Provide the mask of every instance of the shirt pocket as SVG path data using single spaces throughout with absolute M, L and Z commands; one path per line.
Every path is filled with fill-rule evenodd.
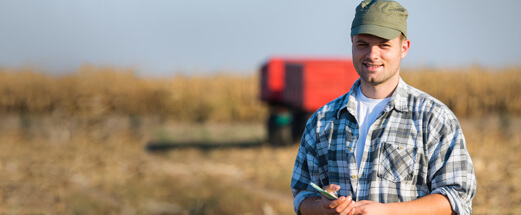
M 413 180 L 414 172 L 415 161 L 417 156 L 417 149 L 415 146 L 383 142 L 378 155 L 378 177 L 394 182 L 410 181 Z

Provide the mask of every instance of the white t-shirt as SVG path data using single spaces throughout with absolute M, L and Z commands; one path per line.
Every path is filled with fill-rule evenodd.
M 383 110 L 391 98 L 389 97 L 382 99 L 372 99 L 365 96 L 361 91 L 360 87 L 359 85 L 356 98 L 357 104 L 357 110 L 359 129 L 359 139 L 356 146 L 355 156 L 358 168 L 359 170 L 361 162 L 367 135 L 369 129 Z

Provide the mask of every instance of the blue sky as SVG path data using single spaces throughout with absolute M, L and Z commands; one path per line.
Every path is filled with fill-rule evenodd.
M 73 72 L 83 64 L 134 68 L 140 73 L 146 75 L 170 75 L 181 72 L 185 73 L 226 71 L 250 73 L 255 72 L 261 63 L 271 56 L 278 55 L 303 56 L 351 56 L 350 27 L 358 1 L 342 0 L 270 0 L 254 1 L 224 0 L 154 0 L 150 1 L 126 0 L 0 0 L 0 67 L 14 67 L 31 66 L 50 72 Z M 457 67 L 477 64 L 488 67 L 499 67 L 521 64 L 521 44 L 517 41 L 521 36 L 520 20 L 521 1 L 509 0 L 487 1 L 481 0 L 435 1 L 404 0 L 399 2 L 409 11 L 408 36 L 411 41 L 411 50 L 402 64 L 407 67 L 424 66 L 447 67 Z

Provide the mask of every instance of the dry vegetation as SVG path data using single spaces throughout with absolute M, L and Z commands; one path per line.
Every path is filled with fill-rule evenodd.
M 138 77 L 131 70 L 108 68 L 98 68 L 91 66 L 84 66 L 76 73 L 57 76 L 52 76 L 24 69 L 14 70 L 0 69 L 0 113 L 31 114 L 59 114 L 69 116 L 77 116 L 92 117 L 106 115 L 154 115 L 164 119 L 194 122 L 260 122 L 264 120 L 267 112 L 266 107 L 258 100 L 258 77 L 251 75 L 218 74 L 203 76 L 187 76 L 179 75 L 169 78 L 155 79 Z M 485 116 L 495 113 L 518 115 L 521 111 L 521 67 L 509 68 L 492 71 L 477 67 L 462 69 L 426 69 L 403 71 L 403 77 L 406 82 L 434 96 L 449 106 L 459 117 L 476 116 Z
M 78 116 L 93 117 L 105 115 L 154 115 L 178 121 L 210 122 L 235 121 L 261 121 L 265 111 L 257 97 L 257 83 L 255 77 L 247 76 L 218 74 L 209 76 L 185 76 L 179 75 L 172 78 L 161 79 L 139 78 L 130 70 L 86 66 L 79 69 L 77 73 L 58 76 L 52 76 L 41 73 L 23 70 L 8 71 L 0 69 L 0 113 L 41 114 L 60 114 L 70 116 Z
M 434 96 L 446 104 L 454 113 L 460 117 L 478 116 L 479 117 L 487 116 L 491 114 L 504 114 L 517 115 L 521 114 L 521 82 L 521 68 L 517 67 L 494 70 L 486 69 L 478 67 L 472 67 L 463 69 L 422 69 L 418 70 L 404 71 L 403 79 L 410 84 Z
M 83 67 L 77 73 L 58 76 L 51 76 L 31 71 L 0 71 L 0 173 L 0 214 L 260 214 L 292 214 L 292 200 L 289 183 L 297 146 L 274 148 L 261 144 L 265 134 L 263 122 L 267 109 L 258 101 L 256 77 L 224 74 L 208 76 L 179 76 L 163 79 L 139 78 L 129 70 Z M 520 103 L 521 69 L 516 68 L 490 72 L 476 67 L 452 71 L 424 69 L 420 72 L 406 72 L 403 77 L 408 83 L 433 95 L 449 105 L 460 118 L 475 167 L 478 181 L 478 192 L 474 202 L 474 214 L 521 214 L 521 157 L 517 155 L 521 148 L 521 108 Z M 181 142 L 214 142 L 216 147 L 182 147 L 160 152 L 147 152 L 146 145 L 149 140 L 161 140 Z M 250 143 L 239 147 L 227 147 L 226 143 L 239 141 Z

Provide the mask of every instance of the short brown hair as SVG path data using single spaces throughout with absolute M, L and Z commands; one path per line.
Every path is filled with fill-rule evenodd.
M 400 41 L 403 42 L 403 41 L 407 40 L 407 38 L 403 33 L 401 34 L 400 35 Z

